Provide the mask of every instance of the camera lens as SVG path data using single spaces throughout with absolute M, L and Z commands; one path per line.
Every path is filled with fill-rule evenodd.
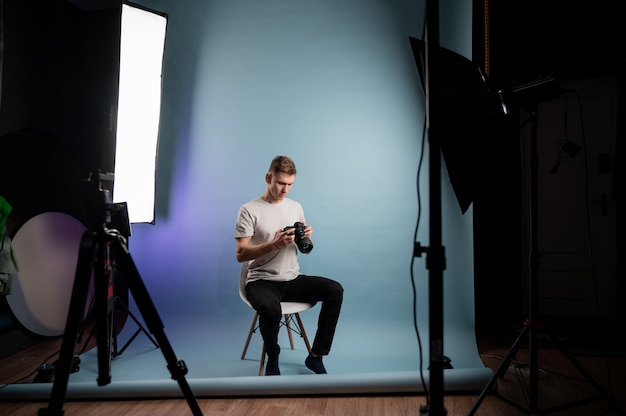
M 305 235 L 304 229 L 305 229 L 304 225 L 299 222 L 294 223 L 295 233 L 295 242 L 299 250 L 303 253 L 308 253 L 312 251 L 313 247 L 311 239 Z

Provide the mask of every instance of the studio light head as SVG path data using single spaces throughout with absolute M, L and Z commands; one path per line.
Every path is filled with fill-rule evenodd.
M 449 49 L 441 47 L 432 52 L 438 57 L 439 71 L 439 83 L 436 95 L 440 117 L 446 121 L 438 124 L 439 142 L 452 188 L 455 194 L 462 213 L 466 212 L 478 194 L 489 173 L 492 162 L 488 159 L 490 146 L 497 141 L 503 127 L 508 111 L 502 90 L 492 88 L 478 65 L 465 57 Z M 423 84 L 426 79 L 426 42 L 415 38 L 409 38 L 416 65 Z
M 550 77 L 551 78 L 542 78 L 520 85 L 513 87 L 510 98 L 511 101 L 521 107 L 531 106 L 542 102 L 557 98 L 561 95 L 561 90 L 559 82 L 555 79 Z

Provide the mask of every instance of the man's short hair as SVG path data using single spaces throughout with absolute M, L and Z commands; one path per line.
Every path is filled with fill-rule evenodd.
M 274 174 L 283 173 L 294 175 L 298 172 L 297 171 L 295 165 L 292 159 L 286 156 L 276 156 L 272 161 L 269 170 L 270 173 L 276 173 Z

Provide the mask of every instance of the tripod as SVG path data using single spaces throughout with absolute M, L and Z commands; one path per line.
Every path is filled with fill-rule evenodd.
M 95 329 L 99 335 L 98 340 L 98 366 L 99 372 L 97 382 L 100 387 L 111 382 L 111 346 L 107 323 L 107 281 L 106 268 L 103 262 L 108 251 L 116 259 L 149 330 L 155 337 L 162 351 L 172 378 L 177 381 L 181 390 L 185 397 L 194 416 L 203 416 L 185 376 L 188 370 L 183 360 L 178 360 L 163 330 L 164 326 L 132 258 L 124 239 L 117 230 L 109 229 L 104 224 L 98 231 L 87 230 L 81 239 L 76 273 L 66 326 L 58 361 L 58 365 L 48 407 L 38 411 L 39 416 L 63 416 L 63 403 L 66 395 L 72 358 L 82 315 L 86 302 L 92 269 L 94 274 L 96 325 Z
M 154 339 L 131 311 L 128 306 L 117 293 L 116 278 L 117 265 L 115 260 L 111 258 L 110 247 L 107 243 L 105 254 L 105 273 L 110 289 L 108 290 L 109 298 L 107 304 L 107 313 L 109 317 L 109 325 L 108 334 L 110 341 L 110 353 L 113 358 L 121 355 L 130 345 L 139 334 L 143 332 L 156 348 L 160 347 Z M 117 319 L 118 305 L 124 310 L 137 326 L 136 330 L 123 346 L 118 351 L 118 337 Z M 87 348 L 92 337 L 97 336 L 95 327 L 93 327 L 81 350 L 80 354 L 84 353 Z M 95 305 L 95 298 L 93 298 L 85 322 L 89 322 L 94 311 Z
M 596 382 L 572 354 L 568 352 L 562 344 L 544 333 L 544 337 L 557 347 L 598 392 L 598 396 L 583 399 L 546 409 L 539 409 L 538 400 L 538 384 L 539 370 L 538 366 L 539 338 L 539 331 L 543 330 L 543 324 L 534 319 L 537 311 L 539 258 L 537 232 L 537 221 L 538 211 L 537 207 L 538 181 L 537 177 L 538 165 L 537 136 L 537 122 L 538 116 L 537 103 L 528 106 L 527 110 L 530 116 L 530 191 L 530 239 L 529 262 L 529 314 L 522 330 L 492 377 L 479 396 L 468 415 L 473 416 L 488 393 L 493 393 L 499 398 L 513 406 L 532 415 L 554 413 L 593 402 L 604 398 L 621 415 L 625 415 L 612 396 L 607 393 L 600 384 Z M 508 369 L 513 359 L 527 336 L 529 341 L 529 401 L 527 409 L 499 395 L 494 388 L 497 380 L 503 376 Z

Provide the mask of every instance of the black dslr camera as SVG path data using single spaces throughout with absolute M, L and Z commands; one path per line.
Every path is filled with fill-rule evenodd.
M 114 173 L 89 172 L 88 177 L 83 180 L 83 194 L 87 221 L 89 226 L 97 230 L 104 228 L 117 230 L 124 237 L 130 237 L 131 231 L 126 202 L 116 203 L 111 203 L 111 191 L 114 181 Z
M 285 230 L 292 229 L 296 230 L 288 235 L 295 235 L 295 242 L 299 250 L 303 253 L 308 253 L 312 251 L 313 245 L 311 239 L 305 235 L 305 230 L 304 232 L 305 226 L 300 222 L 295 222 L 293 226 L 288 226 L 284 228 L 284 232 Z

